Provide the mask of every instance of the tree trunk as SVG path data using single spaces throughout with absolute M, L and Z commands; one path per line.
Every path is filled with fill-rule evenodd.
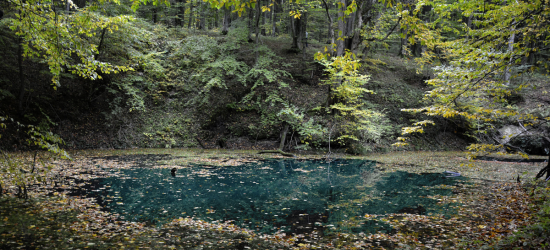
M 467 24 L 468 32 L 466 34 L 466 39 L 469 40 L 469 30 L 473 29 L 472 28 L 472 26 L 473 14 L 471 14 L 467 19 Z
M 401 29 L 401 33 L 404 34 L 404 38 L 401 38 L 400 41 L 400 46 L 398 56 L 405 57 L 407 54 L 406 49 L 408 45 L 408 40 L 407 29 Z
M 550 180 L 550 151 L 547 151 L 548 157 L 547 166 L 540 170 L 536 176 L 535 179 L 537 179 L 544 176 L 545 173 L 546 175 L 545 180 L 548 181 Z M 543 136 L 543 139 L 547 141 L 546 145 L 550 145 L 550 138 L 545 136 Z
M 546 173 L 546 176 L 544 177 L 546 181 L 549 181 L 550 179 L 550 152 L 548 155 L 548 161 L 547 166 L 540 170 L 538 174 L 536 175 L 535 179 L 539 179 L 539 178 L 544 176 Z
M 277 22 L 276 16 L 277 4 L 275 0 L 272 1 L 273 5 L 271 14 L 272 28 L 271 36 L 274 37 L 276 37 L 276 20 Z
M 215 17 L 213 25 L 213 28 L 218 28 L 219 26 L 219 11 L 215 11 Z
M 266 12 L 264 13 L 260 12 L 259 15 L 261 15 L 262 22 L 261 35 L 266 36 L 266 28 L 265 30 L 266 19 L 268 19 L 267 14 L 270 12 Z M 258 4 L 262 2 L 260 1 L 259 1 Z
M 357 9 L 355 13 L 353 13 L 353 18 L 350 18 L 350 21 L 354 23 L 352 25 L 348 25 L 348 30 L 347 34 L 349 38 L 348 46 L 347 48 L 355 53 L 357 53 L 357 49 L 358 49 L 362 42 L 361 30 L 363 25 L 363 15 L 364 3 L 362 3 L 357 6 Z
M 178 15 L 177 13 L 178 18 L 177 19 L 179 22 L 179 24 L 176 24 L 182 27 L 184 26 L 185 15 L 184 17 L 185 11 L 184 0 L 179 0 L 178 5 L 179 3 L 177 10 L 178 8 Z
M 306 54 L 307 40 L 308 38 L 306 34 L 307 30 L 307 21 L 308 13 L 306 12 L 304 12 L 301 17 L 302 21 L 301 20 L 302 25 L 301 30 L 301 35 L 300 35 L 302 43 L 303 60 L 306 60 Z
M 229 25 L 230 21 L 231 10 L 230 7 L 225 7 L 224 10 L 223 26 L 222 29 L 222 35 L 226 35 L 228 32 Z
M 190 2 L 190 7 L 189 18 L 188 27 L 186 28 L 190 29 L 192 27 L 193 19 L 193 9 L 194 7 L 192 2 Z
M 286 135 L 287 135 L 289 129 L 289 125 L 287 122 L 283 122 L 283 129 L 282 129 L 280 137 L 281 139 L 279 146 L 280 147 L 276 150 L 264 150 L 259 152 L 258 154 L 271 153 L 276 153 L 280 154 L 284 156 L 291 157 L 296 157 L 292 154 L 288 153 L 286 153 L 283 151 L 286 139 Z
M 157 8 L 155 7 L 153 7 L 153 23 L 157 23 Z
M 281 138 L 280 144 L 278 150 L 281 151 L 283 150 L 285 144 L 286 138 L 287 132 L 288 134 L 289 124 L 285 122 L 284 121 L 284 126 L 282 131 L 281 132 L 280 138 Z
M 176 7 L 178 4 L 179 6 L 179 1 L 176 2 L 175 10 L 175 16 L 173 20 L 176 27 L 179 26 L 181 26 L 180 13 L 179 7 Z
M 291 20 L 291 25 L 290 29 L 291 29 L 292 42 L 291 49 L 299 49 L 299 44 L 298 42 L 301 35 L 301 19 L 299 18 L 294 18 L 292 15 Z
M 328 36 L 330 39 L 329 41 L 331 45 L 331 50 L 330 48 L 329 54 L 331 54 L 332 55 L 334 51 L 334 45 L 335 41 L 334 37 L 333 22 L 332 16 L 330 14 L 329 9 L 330 9 L 328 4 L 327 4 L 326 0 L 323 0 L 325 7 L 327 18 L 329 22 L 328 29 Z
M 256 7 L 256 14 L 254 23 L 255 27 L 255 36 L 256 34 L 255 41 L 256 47 L 259 46 L 260 27 L 259 26 L 260 20 L 261 14 L 262 16 L 260 5 L 261 5 L 261 1 L 258 1 L 255 7 Z M 257 62 L 259 58 L 259 52 L 257 49 L 255 53 L 256 61 Z
M 249 9 L 248 18 L 248 38 L 249 42 L 255 41 L 251 38 L 253 25 L 254 11 L 252 9 Z
M 199 29 L 202 30 L 207 30 L 208 28 L 207 21 L 207 17 L 209 13 L 208 12 L 209 8 L 207 6 L 203 6 L 208 4 L 209 3 L 204 3 L 202 7 L 201 6 L 202 12 L 200 20 L 200 25 Z
M 107 28 L 103 28 L 101 35 L 99 44 L 97 49 L 98 53 L 97 60 L 99 60 L 101 56 L 102 49 L 105 35 Z
M 19 92 L 18 109 L 21 114 L 25 113 L 24 112 L 23 106 L 24 98 L 26 90 L 25 81 L 23 71 L 23 53 L 22 44 L 23 40 L 20 36 L 18 39 L 17 59 L 18 67 L 18 72 L 20 88 Z
M 343 32 L 343 36 L 345 37 L 344 42 L 345 49 L 350 50 L 351 48 L 351 42 L 355 26 L 355 22 L 357 15 L 357 10 L 356 12 L 350 13 L 347 18 L 344 19 L 345 23 L 345 29 Z
M 515 32 L 514 34 L 515 28 L 516 21 L 515 23 L 515 20 L 512 24 L 512 29 L 511 27 L 512 33 L 508 40 L 508 51 L 507 51 L 510 55 L 509 64 L 510 66 L 513 62 L 513 58 L 512 56 L 513 52 L 513 48 L 515 37 Z M 511 67 L 509 66 L 507 66 L 505 70 L 505 85 L 508 86 L 510 85 L 510 81 L 512 73 L 511 72 Z
M 338 38 L 336 42 L 337 46 L 336 56 L 340 56 L 344 55 L 345 47 L 344 40 L 345 36 L 346 26 L 344 18 L 344 10 L 345 12 L 347 6 L 346 4 L 346 0 L 339 0 L 340 4 L 338 10 Z

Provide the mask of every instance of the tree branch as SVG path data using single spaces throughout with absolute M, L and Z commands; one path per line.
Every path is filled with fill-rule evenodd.
M 365 40 L 367 41 L 381 41 L 386 39 L 391 35 L 398 25 L 402 19 L 402 17 L 399 17 L 398 21 L 396 23 L 392 28 L 386 35 L 383 39 L 371 38 Z

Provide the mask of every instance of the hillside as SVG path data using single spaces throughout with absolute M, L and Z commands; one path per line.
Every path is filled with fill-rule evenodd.
M 460 9 L 476 11 L 476 6 L 463 6 L 458 2 L 441 5 L 421 2 L 411 14 L 402 3 L 396 5 L 354 1 L 345 4 L 346 12 L 336 3 L 271 3 L 211 1 L 210 5 L 155 0 L 152 5 L 146 1 L 93 3 L 81 0 L 73 6 L 56 3 L 40 9 L 10 1 L 2 6 L 6 11 L 0 22 L 0 98 L 3 139 L 0 146 L 4 150 L 25 150 L 48 147 L 49 143 L 62 138 L 65 149 L 114 148 L 176 148 L 281 149 L 288 151 L 317 150 L 324 152 L 335 150 L 355 154 L 401 150 L 463 150 L 468 146 L 480 154 L 509 151 L 543 155 L 548 146 L 547 78 L 545 74 L 546 46 L 531 40 L 539 33 L 522 26 L 527 32 L 519 36 L 518 29 L 499 28 L 512 33 L 494 32 L 494 26 L 509 23 L 508 16 L 497 15 L 472 29 L 472 18 L 447 17 L 444 13 Z M 524 9 L 542 8 L 540 4 L 525 4 Z M 498 14 L 506 10 L 493 5 Z M 542 11 L 524 15 L 544 15 Z M 43 23 L 41 29 L 32 22 Z M 469 37 L 480 37 L 476 42 Z
M 323 66 L 314 60 L 314 53 L 323 50 L 326 44 L 313 40 L 304 53 L 290 50 L 290 41 L 284 37 L 261 37 L 260 53 L 265 59 L 264 65 L 255 68 L 255 51 L 259 46 L 246 40 L 246 28 L 232 28 L 227 36 L 222 36 L 216 31 L 202 32 L 178 28 L 168 28 L 161 24 L 153 25 L 139 21 L 127 25 L 125 29 L 144 34 L 149 40 L 136 40 L 123 34 L 112 34 L 105 38 L 107 42 L 121 40 L 122 44 L 107 44 L 101 57 L 117 63 L 137 64 L 136 70 L 120 74 L 103 75 L 103 79 L 92 81 L 65 74 L 61 78 L 61 86 L 56 90 L 51 88 L 46 66 L 36 60 L 24 60 L 23 71 L 28 84 L 22 92 L 17 83 L 17 69 L 7 60 L 2 60 L 3 81 L 7 83 L 1 103 L 5 114 L 27 124 L 33 124 L 60 135 L 69 149 L 151 147 L 193 147 L 243 149 L 275 149 L 280 144 L 281 122 L 276 120 L 276 110 L 267 102 L 266 94 L 275 92 L 304 113 L 305 119 L 324 120 L 327 115 L 313 109 L 326 106 L 328 98 L 328 87 L 324 82 L 327 78 Z M 358 141 L 346 147 L 353 153 L 394 150 L 390 145 L 400 133 L 401 127 L 410 125 L 414 117 L 399 110 L 418 106 L 424 92 L 430 88 L 423 82 L 430 76 L 418 73 L 412 60 L 400 58 L 389 50 L 370 55 L 360 69 L 361 73 L 372 76 L 364 87 L 376 93 L 363 95 L 365 106 L 381 112 L 386 115 L 379 120 L 377 133 L 366 134 Z M 429 136 L 421 139 L 415 149 L 463 149 L 464 143 L 454 127 L 442 121 L 442 125 L 432 129 Z M 13 34 L 4 26 L 2 30 L 2 58 L 14 58 L 17 46 L 13 41 Z M 25 148 L 25 135 L 15 133 L 7 136 L 2 146 L 6 149 Z M 292 129 L 288 133 L 286 150 L 305 149 L 304 138 Z M 328 135 L 310 140 L 314 149 L 327 148 Z M 250 95 L 253 87 L 255 92 L 263 94 Z M 277 79 L 269 83 L 268 76 Z M 333 142 L 332 148 L 342 148 Z M 24 96 L 24 100 L 15 97 L 19 94 Z M 216 78 L 220 82 L 210 82 Z

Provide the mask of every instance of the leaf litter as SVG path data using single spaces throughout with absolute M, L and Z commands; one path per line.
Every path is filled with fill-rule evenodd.
M 332 235 L 290 235 L 285 233 L 261 234 L 245 228 L 240 228 L 229 222 L 209 222 L 194 218 L 178 218 L 160 227 L 151 226 L 144 223 L 124 221 L 119 215 L 103 211 L 94 199 L 68 196 L 69 191 L 83 185 L 84 181 L 96 178 L 121 175 L 119 170 L 132 168 L 135 163 L 98 158 L 104 155 L 114 155 L 109 151 L 90 151 L 76 154 L 73 161 L 55 161 L 47 180 L 29 190 L 32 198 L 25 200 L 12 198 L 5 194 L 0 200 L 0 244 L 3 248 L 82 249 L 142 248 L 147 249 L 175 248 L 196 249 L 392 249 L 400 248 L 419 249 L 456 249 L 477 248 L 497 241 L 511 235 L 533 221 L 533 202 L 523 186 L 509 181 L 518 173 L 535 172 L 540 166 L 533 164 L 495 164 L 484 162 L 468 168 L 466 159 L 458 152 L 423 152 L 397 153 L 367 157 L 377 161 L 385 172 L 404 170 L 411 172 L 440 172 L 444 170 L 456 171 L 472 178 L 476 182 L 453 187 L 453 196 L 430 197 L 438 199 L 438 205 L 443 206 L 453 203 L 460 204 L 457 214 L 452 216 L 407 214 L 403 213 L 377 215 L 364 214 L 367 219 L 390 224 L 395 230 L 391 233 L 358 234 L 339 233 Z M 245 162 L 260 161 L 264 159 L 251 154 L 230 152 L 188 152 L 182 157 L 171 151 L 176 157 L 160 160 L 152 164 L 152 168 L 183 168 L 192 163 L 201 165 L 226 167 L 241 163 L 238 158 L 246 155 Z M 302 159 L 321 158 L 309 154 Z

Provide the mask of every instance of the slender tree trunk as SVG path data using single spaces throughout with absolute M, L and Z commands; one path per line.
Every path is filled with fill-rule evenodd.
M 188 27 L 186 28 L 190 29 L 192 27 L 193 23 L 193 18 L 194 14 L 193 13 L 193 9 L 194 7 L 192 2 L 191 1 L 189 2 L 190 6 L 190 10 L 189 14 Z
M 255 25 L 255 35 L 256 33 L 255 42 L 256 46 L 259 46 L 260 26 L 259 28 L 260 19 L 261 15 L 262 15 L 260 5 L 261 5 L 261 1 L 258 1 L 256 5 L 256 9 Z M 256 62 L 258 61 L 259 57 L 259 52 L 257 49 L 255 53 L 256 58 Z
M 219 19 L 219 11 L 216 11 L 215 22 L 215 28 L 218 28 L 220 26 Z
M 303 60 L 306 60 L 306 54 L 307 42 L 308 37 L 305 35 L 307 31 L 307 23 L 308 13 L 306 12 L 305 11 L 302 15 L 301 19 L 302 24 L 301 31 L 301 35 L 300 35 L 302 43 Z
M 17 59 L 18 67 L 18 71 L 20 89 L 19 92 L 18 109 L 21 114 L 23 114 L 24 110 L 23 108 L 24 98 L 26 90 L 26 82 L 24 78 L 23 67 L 23 51 L 22 44 L 23 40 L 20 36 L 18 39 Z
M 290 29 L 291 31 L 292 43 L 291 48 L 294 49 L 299 49 L 299 42 L 297 41 L 300 41 L 302 24 L 300 23 L 302 22 L 301 18 L 297 18 L 291 17 L 291 25 Z
M 231 11 L 230 7 L 225 7 L 224 10 L 224 16 L 223 21 L 222 34 L 225 35 L 229 32 L 228 31 L 230 20 Z
M 358 4 L 357 10 L 354 14 L 354 18 L 351 21 L 357 24 L 352 25 L 350 30 L 348 30 L 348 36 L 352 36 L 349 40 L 349 50 L 352 51 L 357 54 L 357 51 L 362 42 L 362 37 L 360 32 L 362 28 L 363 24 L 363 14 L 364 2 L 360 4 Z
M 261 19 L 262 19 L 261 24 L 262 22 L 261 34 L 264 36 L 266 36 L 266 31 L 265 27 L 266 23 L 266 19 L 268 19 L 267 14 L 269 13 L 267 12 L 263 13 L 258 13 L 262 16 Z M 262 1 L 257 2 L 259 3 Z
M 178 16 L 177 20 L 179 21 L 177 25 L 183 27 L 184 25 L 185 16 L 185 11 L 184 0 L 179 0 L 178 5 L 178 12 L 177 16 Z
M 357 15 L 357 10 L 356 12 L 350 13 L 347 18 L 344 19 L 345 23 L 345 29 L 343 32 L 344 38 L 345 36 L 344 43 L 344 49 L 351 50 L 351 45 L 354 33 L 355 26 L 355 22 Z
M 336 42 L 337 46 L 336 56 L 340 56 L 344 55 L 345 47 L 344 40 L 345 36 L 346 26 L 344 18 L 344 10 L 345 12 L 347 6 L 346 4 L 346 0 L 339 0 L 340 4 L 341 3 L 338 9 L 338 38 Z
M 161 16 L 162 16 L 166 17 L 171 15 L 171 9 L 165 8 L 161 8 Z M 163 18 L 163 24 L 170 28 L 174 25 L 172 21 L 174 20 L 172 19 L 165 18 L 164 20 Z
M 528 57 L 527 62 L 529 64 L 535 64 L 536 62 L 536 56 L 535 58 L 536 53 L 530 53 Z M 536 44 L 537 46 L 537 41 L 533 41 L 529 43 L 529 48 L 531 49 L 535 48 Z
M 203 4 L 202 8 L 201 6 L 202 12 L 200 20 L 200 25 L 199 29 L 203 30 L 207 30 L 208 28 L 207 21 L 207 17 L 209 13 L 208 10 L 208 6 L 203 6 L 209 3 L 203 3 Z
M 290 25 L 287 25 L 287 30 L 286 30 L 288 34 L 292 37 L 293 31 L 294 19 L 292 16 L 287 15 L 288 23 Z
M 401 38 L 400 41 L 400 46 L 398 54 L 398 56 L 405 57 L 407 54 L 406 49 L 408 45 L 408 38 L 407 29 L 401 29 L 401 33 L 404 34 L 404 38 Z
M 98 54 L 97 59 L 98 61 L 101 56 L 101 54 L 103 46 L 104 39 L 107 28 L 103 28 L 100 39 L 100 42 L 97 49 L 98 50 Z
M 275 0 L 272 1 L 273 5 L 271 13 L 272 28 L 272 32 L 271 36 L 274 37 L 276 37 L 276 20 L 277 22 L 276 16 L 277 4 Z
M 513 62 L 513 58 L 512 56 L 513 52 L 513 48 L 515 37 L 515 27 L 516 23 L 515 20 L 512 24 L 512 29 L 511 27 L 512 33 L 508 40 L 508 53 L 510 54 L 509 65 L 511 65 Z M 511 72 L 511 67 L 512 66 L 507 66 L 505 70 L 505 85 L 508 86 L 510 85 L 510 81 L 512 73 Z
M 179 7 L 176 6 L 175 10 L 175 14 L 174 21 L 175 26 L 181 26 L 180 13 Z M 179 5 L 179 1 L 176 1 L 176 5 Z
M 467 19 L 467 24 L 468 32 L 466 34 L 466 39 L 469 40 L 469 30 L 473 29 L 472 28 L 472 26 L 473 14 L 471 14 Z
M 289 20 L 290 22 L 288 28 L 288 34 L 289 32 L 291 39 L 292 37 L 292 43 L 291 48 L 297 48 L 297 44 L 295 38 L 294 40 L 295 34 L 295 18 L 291 16 L 290 15 Z
M 281 133 L 280 137 L 281 139 L 278 151 L 283 151 L 283 149 L 285 144 L 287 133 L 288 133 L 289 125 L 288 123 L 284 122 L 284 125 L 282 130 Z
M 333 20 L 331 15 L 330 14 L 329 10 L 330 10 L 329 6 L 326 1 L 327 0 L 323 0 L 325 7 L 327 18 L 329 22 L 328 29 L 328 36 L 330 39 L 329 41 L 331 45 L 330 53 L 331 55 L 334 54 L 334 46 L 335 42 L 333 26 Z
M 254 16 L 254 12 L 251 8 L 249 11 L 248 18 L 248 39 L 250 42 L 254 41 L 251 36 L 252 36 L 253 22 Z

